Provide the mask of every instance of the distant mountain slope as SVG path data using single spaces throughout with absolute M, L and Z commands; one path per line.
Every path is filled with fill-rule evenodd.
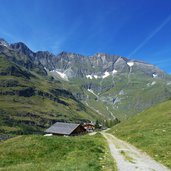
M 46 72 L 40 72 L 42 68 L 32 68 L 28 69 L 23 63 L 18 63 L 17 59 L 14 55 L 11 61 L 12 52 L 7 55 L 1 53 L 0 56 L 0 133 L 13 133 L 17 134 L 26 133 L 30 133 L 44 130 L 46 128 L 52 124 L 57 121 L 67 121 L 82 122 L 88 120 L 104 119 L 106 116 L 101 116 L 87 107 L 76 99 L 72 94 L 72 93 L 64 89 L 61 82 L 53 79 L 52 77 L 47 77 Z
M 56 56 L 52 55 L 47 52 L 39 52 L 39 58 L 37 58 L 40 62 L 46 69 L 49 75 L 53 76 L 54 78 L 63 82 L 64 86 L 71 91 L 76 98 L 101 115 L 106 115 L 112 119 L 117 117 L 121 120 L 127 119 L 131 115 L 133 115 L 153 105 L 163 101 L 171 97 L 171 77 L 166 73 L 155 66 L 141 61 L 131 60 L 121 56 L 104 54 L 105 53 L 98 53 L 93 56 L 85 56 L 73 53 L 63 52 Z M 76 90 L 75 87 L 80 87 Z
M 96 55 L 87 57 L 85 56 L 72 53 L 62 52 L 57 56 L 53 58 L 54 62 L 53 69 L 52 70 L 46 66 L 46 69 L 49 75 L 51 75 L 57 79 L 63 81 L 70 91 L 72 91 L 75 97 L 94 110 L 101 114 L 109 116 L 111 118 L 117 117 L 121 120 L 125 120 L 131 115 L 133 115 L 149 107 L 165 100 L 171 97 L 171 77 L 166 73 L 155 66 L 144 62 L 132 60 L 120 56 L 97 53 Z M 75 86 L 81 87 L 75 91 Z
M 132 117 L 128 120 L 123 122 L 112 128 L 110 132 L 119 137 L 131 143 L 150 154 L 151 156 L 160 162 L 171 168 L 171 115 L 171 100 L 164 102 L 153 107 L 133 117 Z
M 62 92 L 62 100 L 63 98 L 63 94 L 70 94 L 75 107 L 75 103 L 83 105 L 87 110 L 92 111 L 88 115 L 86 111 L 79 118 L 88 118 L 115 119 L 116 117 L 121 120 L 124 120 L 133 115 L 160 102 L 164 101 L 171 97 L 171 76 L 166 73 L 155 66 L 141 61 L 132 60 L 118 55 L 110 55 L 103 53 L 98 53 L 92 56 L 85 56 L 73 53 L 63 52 L 57 55 L 51 53 L 46 51 L 42 51 L 34 52 L 30 49 L 22 42 L 11 44 L 0 38 L 0 55 L 3 60 L 3 62 L 0 69 L 2 82 L 9 82 L 11 83 L 3 83 L 2 93 L 3 95 L 2 100 L 3 102 L 6 96 L 12 99 L 13 94 L 18 95 L 19 89 L 30 88 L 25 90 L 29 95 L 32 91 L 33 96 L 39 96 L 43 97 L 47 95 L 51 100 L 57 96 Z M 62 114 L 62 119 L 68 120 L 68 115 L 70 108 L 65 105 L 65 107 L 59 107 L 59 114 L 57 118 L 61 118 L 61 112 Z M 8 79 L 8 77 L 13 77 L 13 82 L 17 82 L 15 86 Z M 35 106 L 38 106 L 43 102 L 36 100 Z M 80 113 L 80 109 L 74 108 L 74 113 Z M 51 106 L 50 111 L 57 110 L 52 104 Z M 12 89 L 12 92 L 4 94 L 8 89 Z M 49 113 L 47 107 L 41 110 Z M 46 101 L 46 105 L 52 102 Z M 37 109 L 32 108 L 32 111 L 36 111 Z M 26 97 L 26 102 L 30 97 Z M 77 118 L 78 114 L 73 118 Z M 14 101 L 9 103 L 14 104 Z M 42 102 L 38 105 L 37 102 Z M 34 103 L 29 106 L 34 106 Z

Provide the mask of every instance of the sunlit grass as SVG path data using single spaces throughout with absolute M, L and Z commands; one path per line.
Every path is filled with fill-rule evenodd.
M 151 108 L 141 113 L 136 116 L 131 118 L 127 121 L 123 122 L 112 128 L 110 132 L 119 137 L 133 144 L 141 149 L 145 151 L 158 161 L 162 163 L 171 168 L 171 115 L 171 100 L 166 102 L 165 102 Z
M 0 147 L 0 170 L 18 171 L 22 171 L 24 170 L 29 171 L 36 170 L 47 171 L 45 170 L 54 171 L 58 170 L 65 171 L 99 171 L 103 170 L 106 171 L 112 171 L 116 170 L 113 160 L 109 152 L 105 139 L 99 134 L 94 136 L 90 136 L 86 135 L 87 136 L 71 137 L 61 137 L 55 136 L 51 137 L 37 136 L 31 135 L 33 136 L 20 136 L 1 142 Z

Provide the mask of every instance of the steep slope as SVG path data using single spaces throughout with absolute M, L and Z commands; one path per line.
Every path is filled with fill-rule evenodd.
M 38 68 L 28 69 L 23 61 L 20 66 L 18 62 L 20 59 L 18 55 L 18 60 L 15 56 L 11 59 L 12 54 L 8 52 L 8 56 L 4 53 L 0 53 L 0 133 L 14 133 L 18 134 L 25 133 L 30 133 L 40 131 L 57 121 L 67 121 L 82 122 L 88 120 L 104 119 L 104 117 L 99 115 L 84 105 L 75 98 L 72 93 L 62 88 L 62 83 L 53 79 L 54 78 L 46 76 L 46 71 L 42 70 L 42 67 Z
M 23 67 L 25 72 L 33 75 L 38 74 L 42 79 L 48 76 L 54 81 L 60 82 L 60 86 L 58 85 L 61 89 L 67 90 L 71 92 L 76 100 L 81 102 L 93 111 L 98 114 L 100 118 L 115 119 L 116 117 L 120 120 L 124 120 L 133 115 L 160 102 L 164 101 L 171 97 L 171 76 L 166 73 L 155 66 L 141 61 L 131 60 L 122 56 L 105 54 L 106 53 L 98 53 L 92 56 L 84 56 L 79 54 L 64 52 L 57 55 L 44 51 L 33 52 L 22 42 L 11 44 L 9 44 L 3 40 L 0 40 L 0 54 L 4 57 L 18 66 Z
M 51 70 L 47 68 L 48 74 L 62 81 L 73 93 L 76 98 L 97 112 L 102 115 L 106 115 L 112 119 L 116 117 L 121 120 L 125 120 L 130 116 L 135 114 L 149 107 L 165 100 L 171 97 L 171 78 L 170 76 L 153 65 L 139 61 L 132 60 L 119 56 L 100 53 L 93 56 L 85 57 L 85 56 L 72 53 L 63 52 L 54 58 L 54 68 L 56 69 Z M 74 86 L 79 86 L 81 89 L 75 89 Z
M 164 102 L 153 107 L 133 117 L 132 117 L 128 120 L 123 122 L 112 128 L 110 132 L 124 140 L 125 140 L 131 143 L 150 154 L 151 156 L 160 162 L 171 168 L 171 136 L 171 100 Z

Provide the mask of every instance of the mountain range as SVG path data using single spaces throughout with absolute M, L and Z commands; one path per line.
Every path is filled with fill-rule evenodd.
M 121 56 L 102 53 L 98 53 L 91 56 L 86 56 L 74 53 L 65 52 L 55 55 L 47 51 L 43 51 L 33 52 L 22 42 L 10 44 L 3 39 L 0 39 L 0 96 L 1 107 L 0 108 L 1 115 L 0 128 L 3 132 L 15 132 L 17 133 L 41 130 L 50 125 L 56 121 L 74 121 L 79 122 L 88 120 L 93 121 L 97 119 L 102 120 L 115 120 L 116 118 L 122 121 L 158 103 L 166 100 L 171 97 L 171 76 L 153 65 L 145 62 L 126 58 Z

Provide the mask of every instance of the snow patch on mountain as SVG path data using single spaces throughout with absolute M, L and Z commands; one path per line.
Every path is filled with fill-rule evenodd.
M 100 76 L 96 75 L 91 74 L 93 75 L 86 75 L 86 78 L 93 79 L 93 78 L 97 79 L 102 78 L 103 79 L 111 75 L 110 74 L 110 73 L 106 71 L 103 75 Z M 115 72 L 116 74 L 116 69 Z
M 60 76 L 62 78 L 66 80 L 68 80 L 68 78 L 66 74 L 58 71 L 56 71 Z
M 93 79 L 93 76 L 91 75 L 86 75 L 86 78 Z
M 101 78 L 101 76 L 95 75 L 94 76 L 95 79 Z
M 130 61 L 131 62 L 127 62 L 127 65 L 131 67 L 134 65 L 134 62 Z
M 65 71 L 63 72 L 61 72 L 57 70 L 53 70 L 49 72 L 54 72 L 58 74 L 63 80 L 68 81 L 68 78 L 66 74 L 65 75 Z
M 94 79 L 102 78 L 102 76 L 94 75 L 86 75 L 87 80 L 88 79 L 91 79 L 96 78 Z
M 114 69 L 112 72 L 112 74 L 116 74 L 118 71 Z
M 7 47 L 9 46 L 7 42 L 5 40 L 1 39 L 0 40 L 0 45 Z
M 158 75 L 154 73 L 152 76 L 153 76 L 153 78 L 159 77 L 158 76 Z
M 6 47 L 8 46 L 5 44 L 0 44 L 1 45 L 5 46 Z
M 102 77 L 103 79 L 109 76 L 110 74 L 110 73 L 106 71 Z

